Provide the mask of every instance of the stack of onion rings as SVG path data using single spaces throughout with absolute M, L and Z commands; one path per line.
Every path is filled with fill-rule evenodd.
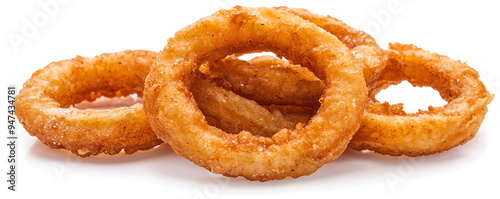
M 493 95 L 488 93 L 480 80 L 478 73 L 465 64 L 447 57 L 426 51 L 414 46 L 395 43 L 391 44 L 387 53 L 389 60 L 384 68 L 377 77 L 368 85 L 369 95 L 362 121 L 362 125 L 350 143 L 350 147 L 357 150 L 372 150 L 378 153 L 397 156 L 403 155 L 410 156 L 428 155 L 448 150 L 456 146 L 463 144 L 474 137 L 487 111 L 487 105 L 493 100 Z M 439 91 L 448 104 L 442 107 L 429 107 L 428 111 L 421 110 L 413 114 L 404 113 L 402 104 L 390 105 L 386 102 L 382 104 L 375 99 L 375 95 L 388 86 L 398 84 L 405 79 L 415 86 L 429 86 Z M 262 73 L 268 70 L 277 78 L 268 78 L 261 80 L 271 85 L 285 82 L 283 88 L 296 86 L 286 82 L 282 71 L 269 67 L 264 70 L 257 67 L 252 67 L 257 73 Z M 261 65 L 257 61 L 270 62 L 273 58 L 277 63 L 278 58 L 271 57 L 261 58 L 249 61 Z M 244 86 L 259 90 L 264 88 L 252 81 L 248 81 Z M 318 92 L 322 87 L 310 87 L 312 93 Z M 296 98 L 301 99 L 303 94 L 296 91 Z M 276 98 L 276 102 L 270 101 L 268 103 L 284 103 Z M 296 87 L 302 87 L 311 83 L 307 84 L 299 83 Z M 311 115 L 302 113 L 303 118 L 311 117 Z M 224 78 L 232 84 L 232 78 Z M 273 95 L 282 95 L 279 90 Z M 251 67 L 244 63 L 241 67 Z M 282 91 L 290 95 L 287 90 Z M 308 107 L 315 107 L 313 103 Z M 255 97 L 250 95 L 249 100 Z
M 16 99 L 17 116 L 28 132 L 32 135 L 37 137 L 45 144 L 52 148 L 64 148 L 81 157 L 86 157 L 103 153 L 110 155 L 116 154 L 123 150 L 128 154 L 133 153 L 138 150 L 147 150 L 163 142 L 156 137 L 145 117 L 142 104 L 108 110 L 98 110 L 90 109 L 80 110 L 71 106 L 85 100 L 90 102 L 100 97 L 118 97 L 136 93 L 141 98 L 144 87 L 144 80 L 156 59 L 157 53 L 152 51 L 136 50 L 128 50 L 116 53 L 107 53 L 91 58 L 77 57 L 73 59 L 55 62 L 36 72 L 25 84 Z M 291 119 L 281 117 L 254 102 L 202 80 L 193 86 L 195 98 L 209 120 L 211 125 L 225 125 L 224 129 L 229 129 L 229 133 L 237 133 L 244 129 L 253 132 L 270 136 L 275 132 L 283 128 L 293 129 L 297 123 Z M 251 109 L 247 112 L 234 112 L 234 106 L 240 104 Z M 260 121 L 254 121 L 255 117 L 264 118 Z M 225 96 L 223 104 L 219 96 Z M 216 123 L 220 121 L 224 120 L 224 124 Z
M 369 90 L 369 99 L 363 119 L 362 126 L 351 142 L 349 147 L 359 150 L 372 150 L 378 153 L 397 156 L 402 155 L 412 156 L 427 155 L 444 151 L 466 142 L 474 137 L 487 111 L 486 105 L 493 99 L 493 95 L 489 94 L 480 80 L 476 72 L 465 64 L 437 54 L 428 52 L 411 45 L 391 44 L 388 59 L 373 59 L 384 65 L 369 65 L 365 63 L 364 72 Z M 213 70 L 217 74 L 215 78 L 224 79 L 227 86 L 221 85 L 228 89 L 264 104 L 294 105 L 314 107 L 319 98 L 301 91 L 300 89 L 307 87 L 311 93 L 319 93 L 323 88 L 319 86 L 310 86 L 316 81 L 312 78 L 303 78 L 301 82 L 291 83 L 285 78 L 289 77 L 280 67 L 290 68 L 289 64 L 280 59 L 272 57 L 260 57 L 246 62 L 229 58 L 223 62 L 231 62 L 229 71 L 237 70 L 237 72 L 231 72 L 222 75 L 218 66 L 210 67 L 208 74 Z M 392 105 L 379 103 L 375 99 L 376 94 L 390 85 L 397 84 L 406 79 L 415 86 L 429 86 L 439 91 L 448 104 L 443 107 L 429 107 L 429 111 L 420 111 L 415 114 L 407 114 L 402 109 L 402 104 Z M 319 16 L 304 9 L 299 9 L 280 7 L 278 9 L 293 13 L 313 22 L 331 33 L 336 34 L 348 46 L 352 49 L 363 45 L 350 43 L 350 39 L 345 32 L 358 33 L 359 38 L 370 38 L 366 41 L 360 39 L 356 40 L 372 47 L 371 52 L 377 52 L 379 48 L 366 33 L 350 28 L 335 18 Z M 262 103 L 260 94 L 245 94 L 241 88 L 253 88 L 250 90 L 270 90 L 274 92 L 269 96 L 294 96 L 294 99 L 301 99 L 299 103 L 277 97 L 272 98 Z M 253 80 L 252 74 L 261 74 L 258 81 Z M 280 85 L 282 89 L 269 89 L 270 85 Z M 467 98 L 471 104 L 467 106 L 462 102 Z M 299 77 L 306 72 L 295 70 Z M 311 117 L 311 114 L 299 114 L 304 118 Z M 460 113 L 453 108 L 458 106 L 462 108 Z M 243 73 L 238 71 L 247 71 L 251 69 L 252 73 Z M 239 67 L 234 70 L 234 63 L 238 63 Z M 409 59 L 408 53 L 416 54 Z M 376 54 L 385 56 L 385 52 Z M 446 90 L 452 88 L 456 91 Z M 442 82 L 446 80 L 451 82 Z
M 261 181 L 309 175 L 325 164 L 336 159 L 348 146 L 356 150 L 371 150 L 382 154 L 416 156 L 442 152 L 465 143 L 475 136 L 487 112 L 487 106 L 493 99 L 479 79 L 478 73 L 464 63 L 409 45 L 391 44 L 387 51 L 382 50 L 371 36 L 353 28 L 330 16 L 321 16 L 303 9 L 282 7 L 272 8 L 247 8 L 238 6 L 228 10 L 221 10 L 177 32 L 157 58 L 157 53 L 150 51 L 127 51 L 99 55 L 94 58 L 77 58 L 52 63 L 35 73 L 24 85 L 15 102 L 17 116 L 28 132 L 52 148 L 64 148 L 81 157 L 100 154 L 131 153 L 152 148 L 166 141 L 176 153 L 215 173 Z M 404 113 L 401 104 L 392 105 L 378 102 L 374 96 L 382 90 L 406 79 L 415 86 L 429 86 L 437 90 L 448 104 L 442 107 L 431 107 L 413 114 Z M 110 110 L 76 109 L 70 106 L 83 100 L 92 101 L 100 97 L 116 97 L 136 94 L 141 98 L 144 91 L 144 103 Z M 237 60 L 237 54 L 271 51 L 288 60 L 265 56 L 246 61 Z
M 345 149 L 349 141 L 357 130 L 365 101 L 366 89 L 362 72 L 350 51 L 334 36 L 322 30 L 317 26 L 294 15 L 267 8 L 246 8 L 238 6 L 229 10 L 221 10 L 213 15 L 202 19 L 191 25 L 177 32 L 175 36 L 169 40 L 147 78 L 144 95 L 144 106 L 151 125 L 161 139 L 168 143 L 176 153 L 213 172 L 233 177 L 242 176 L 248 179 L 261 181 L 284 178 L 288 176 L 295 177 L 311 174 L 324 164 L 335 160 Z M 194 81 L 196 71 L 203 62 L 215 61 L 235 53 L 246 53 L 258 51 L 271 51 L 292 61 L 308 68 L 317 76 L 325 82 L 325 90 L 321 100 L 322 104 L 317 113 L 306 126 L 298 126 L 294 131 L 282 129 L 271 137 L 252 136 L 248 131 L 242 131 L 238 134 L 228 134 L 208 124 L 192 96 L 190 88 Z
M 38 71 L 25 83 L 16 100 L 17 114 L 20 121 L 31 135 L 38 137 L 42 142 L 52 148 L 64 148 L 81 157 L 85 157 L 102 153 L 110 155 L 116 154 L 123 150 L 129 154 L 139 150 L 147 150 L 161 143 L 146 121 L 142 104 L 108 110 L 96 110 L 92 109 L 80 110 L 71 106 L 84 100 L 93 101 L 100 97 L 119 97 L 135 93 L 141 98 L 144 85 L 144 80 L 157 56 L 157 52 L 140 50 L 133 51 L 129 50 L 116 53 L 107 53 L 91 58 L 77 57 L 73 59 L 55 62 Z M 194 88 L 198 91 L 194 95 L 207 118 L 217 118 L 210 121 L 212 125 L 222 119 L 226 127 L 232 121 L 236 123 L 232 125 L 233 129 L 225 127 L 231 133 L 237 133 L 244 129 L 252 132 L 267 133 L 266 136 L 270 136 L 275 132 L 283 128 L 293 129 L 297 123 L 288 118 L 283 118 L 271 112 L 252 101 L 241 97 L 231 92 L 217 87 L 210 83 L 198 83 Z M 233 111 L 234 106 L 238 104 L 244 104 L 246 109 L 253 106 L 246 115 Z M 264 118 L 259 124 L 254 122 L 255 117 Z M 226 97 L 223 103 L 217 101 L 221 95 Z M 263 121 L 274 121 L 269 123 Z

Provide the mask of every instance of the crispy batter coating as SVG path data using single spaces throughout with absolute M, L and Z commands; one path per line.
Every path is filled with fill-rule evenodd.
M 264 105 L 265 108 L 274 113 L 278 116 L 284 118 L 284 120 L 294 122 L 292 123 L 296 125 L 300 123 L 305 124 L 307 124 L 312 117 L 316 114 L 317 109 L 315 108 L 303 106 L 298 106 L 276 105 Z
M 487 111 L 487 106 L 494 96 L 486 91 L 476 71 L 465 64 L 458 61 L 452 60 L 448 57 L 425 51 L 412 45 L 392 44 L 387 52 L 390 57 L 388 64 L 372 83 L 368 85 L 370 98 L 366 105 L 366 109 L 362 121 L 362 125 L 349 145 L 356 150 L 370 149 L 378 153 L 397 156 L 402 155 L 412 156 L 427 155 L 444 151 L 465 143 L 474 137 Z M 408 114 L 403 111 L 403 104 L 391 105 L 387 103 L 379 103 L 375 98 L 376 94 L 389 86 L 399 84 L 402 80 L 407 80 L 415 86 L 429 86 L 439 91 L 444 100 L 449 103 L 443 107 L 429 107 L 428 111 L 420 111 L 414 114 Z M 296 85 L 288 85 L 284 79 L 286 75 L 268 65 L 265 71 L 260 67 L 252 67 L 259 73 L 272 73 L 274 78 L 269 78 L 264 74 L 262 79 L 270 85 L 285 82 L 284 88 L 292 88 Z M 287 115 L 299 116 L 302 121 L 308 121 L 312 114 L 292 109 L 281 114 L 288 121 Z M 281 59 L 273 57 L 255 59 L 254 64 L 259 61 L 268 62 Z M 247 87 L 255 89 L 265 89 L 259 84 L 249 81 Z M 311 91 L 323 89 L 319 87 L 309 87 Z M 301 100 L 303 93 L 297 92 L 297 98 Z M 257 98 L 259 96 L 246 96 L 250 99 Z M 285 89 L 274 92 L 290 92 Z M 272 103 L 283 103 L 280 101 L 268 101 Z M 226 78 L 227 81 L 233 81 L 233 78 Z M 246 79 L 243 74 L 239 79 Z M 243 67 L 249 67 L 247 62 Z M 246 74 L 246 78 L 252 78 Z M 218 121 L 223 123 L 224 119 Z M 230 76 L 234 74 L 226 74 Z
M 263 56 L 251 59 L 247 62 L 234 57 L 230 57 L 213 62 L 205 73 L 207 76 L 219 86 L 230 90 L 243 97 L 251 99 L 262 105 L 281 105 L 308 106 L 312 105 L 319 107 L 319 99 L 323 93 L 324 85 L 322 81 L 306 68 L 296 65 L 289 64 L 288 61 L 269 56 Z M 278 79 L 280 81 L 272 81 Z
M 293 130 L 298 122 L 293 122 L 284 118 L 279 111 L 271 112 L 254 101 L 242 97 L 230 91 L 224 89 L 213 84 L 208 80 L 200 78 L 195 78 L 191 90 L 196 101 L 200 109 L 206 117 L 209 124 L 220 128 L 228 133 L 238 133 L 243 130 L 249 131 L 253 134 L 270 137 L 275 133 L 284 128 Z
M 125 51 L 117 53 L 103 54 L 92 59 L 79 57 L 54 63 L 46 67 L 45 71 L 35 73 L 31 79 L 25 83 L 25 87 L 17 98 L 18 116 L 21 122 L 30 134 L 39 137 L 42 142 L 53 148 L 65 148 L 82 157 L 104 153 L 112 155 L 120 152 L 122 147 L 128 153 L 132 153 L 138 150 L 145 150 L 162 143 L 148 126 L 141 104 L 134 105 L 133 107 L 102 111 L 90 110 L 79 110 L 70 106 L 84 100 L 93 101 L 100 96 L 115 97 L 136 93 L 141 97 L 145 78 L 156 57 L 156 52 L 136 50 L 138 51 Z M 276 132 L 283 128 L 294 129 L 300 118 L 299 116 L 284 118 L 279 111 L 271 111 L 261 106 L 252 100 L 248 100 L 222 88 L 216 86 L 204 79 L 197 79 L 193 86 L 193 94 L 201 109 L 207 117 L 209 124 L 216 126 L 230 133 L 238 133 L 243 129 L 259 135 L 270 137 Z M 97 114 L 110 114 L 98 120 L 106 120 L 117 112 L 125 114 L 128 118 L 123 116 L 107 123 L 107 130 L 96 130 L 94 134 L 114 134 L 114 136 L 99 137 L 91 134 L 73 138 L 69 141 L 60 138 L 70 137 L 64 133 L 77 133 L 76 127 L 69 129 L 64 132 L 58 132 L 62 127 L 52 129 L 48 128 L 43 131 L 37 131 L 38 121 L 33 117 L 28 117 L 34 107 L 44 106 L 45 100 L 34 102 L 37 105 L 31 106 L 35 98 L 25 99 L 29 96 L 48 88 L 62 89 L 55 83 L 46 85 L 39 83 L 43 80 L 49 82 L 63 81 L 67 84 L 73 84 L 74 88 L 61 88 L 65 91 L 51 91 L 52 93 L 65 92 L 53 95 L 54 100 L 59 99 L 60 110 L 65 114 L 59 115 L 41 114 L 46 118 L 42 121 L 51 120 L 58 126 L 69 126 L 74 124 L 83 130 L 104 128 L 99 123 L 88 127 L 94 120 L 82 120 L 78 117 L 72 117 L 72 121 L 57 125 L 58 119 L 74 113 L 86 115 Z M 93 79 L 86 79 L 77 75 L 86 75 L 93 76 Z M 52 75 L 53 71 L 63 71 L 54 76 Z M 80 68 L 85 72 L 81 73 L 73 68 Z M 64 80 L 71 72 L 73 76 Z M 68 91 L 73 93 L 69 99 Z M 93 141 L 87 137 L 94 136 Z M 116 126 L 111 128 L 113 121 Z M 81 146 L 74 143 L 81 142 Z M 116 139 L 110 141 L 105 139 Z M 238 106 L 243 107 L 238 110 Z
M 169 40 L 147 78 L 144 95 L 144 107 L 151 125 L 161 139 L 169 143 L 176 153 L 213 172 L 233 177 L 242 176 L 248 179 L 263 181 L 288 177 L 297 177 L 311 174 L 323 165 L 336 159 L 345 149 L 349 141 L 358 128 L 367 93 L 361 68 L 348 48 L 332 35 L 297 16 L 269 8 L 246 8 L 238 6 L 228 10 L 222 10 L 178 31 L 175 36 Z M 270 51 L 308 68 L 325 83 L 324 94 L 320 100 L 322 104 L 317 113 L 306 126 L 299 126 L 294 130 L 282 129 L 271 137 L 254 136 L 245 130 L 237 134 L 229 134 L 208 124 L 205 117 L 199 108 L 190 90 L 201 64 L 205 62 L 215 61 L 235 53 L 247 53 L 255 51 Z
M 30 135 L 38 137 L 43 143 L 53 148 L 64 148 L 79 156 L 84 157 L 101 153 L 112 155 L 118 153 L 123 150 L 127 153 L 132 153 L 138 150 L 147 150 L 163 142 L 156 137 L 154 132 L 150 127 L 146 119 L 142 104 L 136 104 L 130 107 L 124 107 L 107 110 L 98 110 L 90 109 L 80 110 L 69 106 L 85 100 L 92 101 L 101 96 L 110 97 L 124 96 L 135 93 L 139 96 L 143 96 L 144 80 L 157 56 L 157 52 L 138 50 L 134 51 L 128 50 L 116 53 L 102 54 L 93 58 L 86 58 L 78 56 L 72 59 L 52 63 L 34 73 L 17 96 L 15 104 L 17 117 Z
M 474 137 L 480 126 L 487 112 L 487 106 L 492 100 L 494 95 L 490 94 L 479 79 L 479 74 L 464 63 L 449 58 L 449 57 L 426 51 L 412 45 L 395 43 L 390 45 L 387 53 L 390 57 L 388 65 L 374 83 L 368 85 L 369 91 L 369 98 L 363 118 L 362 126 L 351 141 L 350 146 L 357 150 L 369 149 L 381 154 L 414 156 L 427 155 L 442 152 L 465 143 Z M 389 86 L 397 84 L 406 79 L 414 86 L 428 86 L 436 89 L 444 100 L 448 102 L 444 107 L 435 107 L 429 106 L 429 110 L 420 110 L 416 113 L 404 113 L 402 104 L 392 105 L 376 101 L 375 95 Z
M 302 8 L 291 8 L 283 6 L 273 8 L 276 9 L 294 14 L 299 16 L 306 20 L 310 21 L 337 37 L 341 41 L 350 49 L 358 61 L 362 63 L 364 76 L 367 83 L 371 83 L 379 74 L 386 64 L 387 59 L 385 55 L 384 50 L 379 47 L 374 38 L 373 38 L 367 33 L 349 26 L 336 18 L 329 16 L 322 16 L 311 12 Z

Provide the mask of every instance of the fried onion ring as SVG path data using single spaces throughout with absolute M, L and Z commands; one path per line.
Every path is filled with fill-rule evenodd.
M 412 156 L 428 155 L 445 151 L 465 143 L 474 137 L 480 126 L 487 112 L 487 106 L 492 100 L 494 95 L 489 93 L 479 79 L 479 75 L 476 71 L 465 64 L 442 55 L 423 50 L 413 45 L 395 43 L 390 45 L 387 53 L 390 57 L 388 65 L 382 72 L 380 77 L 371 84 L 367 85 L 369 89 L 369 98 L 363 118 L 362 126 L 351 141 L 350 147 L 357 150 L 372 150 L 378 153 L 397 156 L 401 155 Z M 391 105 L 386 102 L 382 103 L 376 101 L 375 95 L 389 86 L 398 84 L 405 79 L 414 86 L 429 86 L 437 90 L 443 99 L 449 103 L 442 107 L 435 107 L 429 106 L 428 110 L 420 110 L 416 113 L 404 113 L 402 104 Z
M 110 97 L 126 96 L 135 93 L 141 98 L 144 86 L 144 81 L 157 55 L 155 52 L 140 50 L 133 51 L 128 50 L 116 53 L 102 54 L 93 58 L 86 58 L 78 56 L 72 59 L 52 63 L 34 73 L 30 79 L 26 81 L 15 102 L 16 114 L 20 122 L 31 136 L 35 136 L 50 148 L 64 148 L 81 157 L 85 157 L 102 153 L 111 155 L 116 154 L 123 150 L 128 154 L 141 150 L 151 149 L 163 142 L 156 137 L 155 133 L 150 127 L 146 119 L 142 104 L 136 104 L 129 107 L 122 107 L 114 109 L 104 110 L 87 109 L 83 110 L 69 107 L 84 100 L 93 101 L 101 96 Z
M 317 25 L 335 36 L 347 46 L 352 52 L 358 61 L 362 63 L 363 71 L 366 82 L 369 83 L 374 80 L 386 64 L 386 57 L 383 49 L 379 47 L 374 38 L 367 33 L 349 26 L 338 19 L 328 16 L 322 16 L 311 12 L 302 8 L 291 8 L 283 6 L 273 8 L 276 9 L 294 14 Z
M 248 179 L 263 181 L 288 177 L 297 177 L 310 174 L 326 163 L 333 161 L 345 150 L 349 141 L 358 128 L 367 92 L 361 68 L 348 48 L 332 35 L 297 16 L 269 8 L 246 8 L 237 6 L 229 10 L 222 10 L 178 31 L 163 50 L 146 80 L 144 96 L 144 107 L 151 125 L 159 137 L 170 145 L 176 153 L 213 172 L 233 177 L 242 176 Z M 270 51 L 308 68 L 318 77 L 325 82 L 325 91 L 320 100 L 322 104 L 317 113 L 306 126 L 299 126 L 294 130 L 282 129 L 271 138 L 252 135 L 245 130 L 237 134 L 229 134 L 208 124 L 203 114 L 198 107 L 190 89 L 200 65 L 205 62 L 215 61 L 235 53 Z

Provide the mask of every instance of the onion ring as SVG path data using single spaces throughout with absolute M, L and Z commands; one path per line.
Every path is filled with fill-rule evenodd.
M 387 53 L 390 57 L 388 65 L 377 79 L 371 84 L 367 85 L 369 89 L 369 99 L 363 118 L 362 126 L 351 141 L 350 147 L 357 150 L 372 150 L 378 153 L 397 156 L 401 155 L 412 156 L 428 155 L 445 151 L 465 143 L 474 137 L 480 126 L 487 112 L 487 106 L 492 100 L 494 95 L 490 94 L 479 79 L 479 75 L 476 71 L 465 64 L 447 57 L 426 51 L 412 45 L 395 43 L 390 45 Z M 389 86 L 399 83 L 405 79 L 414 86 L 429 86 L 437 90 L 443 99 L 449 103 L 442 107 L 435 107 L 429 106 L 429 110 L 420 110 L 416 113 L 405 113 L 402 109 L 402 104 L 391 105 L 386 102 L 382 103 L 375 100 L 375 95 Z
M 93 101 L 100 96 L 111 97 L 126 96 L 135 93 L 141 98 L 144 85 L 144 80 L 157 56 L 156 52 L 140 50 L 134 51 L 128 50 L 116 53 L 102 54 L 93 58 L 86 58 L 78 56 L 72 59 L 52 63 L 34 73 L 30 79 L 26 81 L 15 102 L 16 114 L 20 122 L 31 136 L 35 136 L 46 145 L 52 148 L 64 148 L 81 157 L 85 157 L 102 153 L 111 155 L 116 154 L 123 150 L 128 154 L 141 150 L 146 150 L 163 143 L 156 136 L 154 131 L 150 127 L 146 119 L 142 104 L 136 104 L 132 106 L 106 110 L 87 109 L 83 110 L 77 109 L 70 106 L 84 100 Z
M 349 26 L 338 19 L 328 16 L 322 16 L 311 12 L 302 8 L 290 8 L 283 6 L 273 8 L 276 9 L 294 14 L 317 25 L 335 36 L 347 46 L 352 52 L 358 61 L 362 63 L 364 76 L 367 83 L 371 83 L 385 66 L 387 60 L 383 49 L 379 47 L 374 38 L 367 33 Z
M 233 177 L 242 176 L 248 179 L 263 181 L 288 177 L 297 177 L 310 174 L 326 163 L 333 161 L 343 152 L 352 136 L 358 128 L 366 95 L 366 89 L 362 71 L 349 49 L 333 36 L 315 25 L 296 16 L 269 8 L 246 8 L 237 6 L 229 10 L 221 10 L 216 13 L 178 31 L 163 50 L 145 81 L 144 104 L 146 114 L 152 127 L 160 138 L 169 144 L 176 153 L 213 172 Z M 235 53 L 247 53 L 261 51 L 271 51 L 292 61 L 308 68 L 318 77 L 325 82 L 325 90 L 321 100 L 322 104 L 317 113 L 306 126 L 299 126 L 294 130 L 282 129 L 270 138 L 251 135 L 248 131 L 243 131 L 238 134 L 228 134 L 208 124 L 196 103 L 189 88 L 196 76 L 197 70 L 202 63 L 218 60 Z

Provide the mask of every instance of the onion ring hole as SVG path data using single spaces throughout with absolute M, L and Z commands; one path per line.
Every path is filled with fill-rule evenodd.
M 381 91 L 375 96 L 376 100 L 382 103 L 387 102 L 392 105 L 400 103 L 404 104 L 403 105 L 403 110 L 407 113 L 415 113 L 419 110 L 428 110 L 428 106 L 439 107 L 446 105 L 447 103 L 440 95 L 438 91 L 435 90 L 431 87 L 415 87 L 405 80 L 400 83 L 396 85 L 392 85 L 385 89 Z
M 123 107 L 128 107 L 133 106 L 133 105 L 138 103 L 142 104 L 143 100 L 142 97 L 138 97 L 136 93 L 126 96 L 109 98 L 109 97 L 102 96 L 91 102 L 87 101 L 86 100 L 71 106 L 72 107 L 82 110 L 89 109 L 102 110 L 106 110 L 118 108 Z
M 322 94 L 323 84 L 314 74 L 304 67 L 297 65 L 292 65 L 283 57 L 278 57 L 275 53 L 267 51 L 259 52 L 240 54 L 235 54 L 227 56 L 224 61 L 217 62 L 215 65 L 206 63 L 201 65 L 199 70 L 207 78 L 224 90 L 225 95 L 234 95 L 245 103 L 249 103 L 254 105 L 237 108 L 222 106 L 227 111 L 231 112 L 239 110 L 249 112 L 258 117 L 248 117 L 248 114 L 243 114 L 238 116 L 243 122 L 238 123 L 233 117 L 224 116 L 224 113 L 210 111 L 205 107 L 205 103 L 196 100 L 206 118 L 209 125 L 216 127 L 230 134 L 237 134 L 244 130 L 258 136 L 271 137 L 276 133 L 283 128 L 291 130 L 295 129 L 298 123 L 307 124 L 311 118 L 317 111 L 319 107 L 306 103 L 302 106 L 270 100 L 270 101 L 262 100 L 263 96 L 270 96 L 283 90 L 292 87 L 301 92 L 296 95 L 310 95 L 303 92 L 315 86 L 313 97 L 317 104 L 319 104 L 319 99 L 318 90 Z M 259 126 L 259 120 L 266 120 L 266 123 L 274 123 L 270 126 Z M 299 85 L 291 84 L 292 80 L 285 80 L 290 78 L 294 79 L 305 88 L 301 90 Z M 322 85 L 321 86 L 308 84 L 313 81 Z M 267 99 L 271 99 L 273 97 L 263 97 Z M 227 67 L 233 68 L 230 71 Z M 295 76 L 290 77 L 290 73 Z M 284 97 L 280 95 L 278 98 Z
M 279 58 L 275 53 L 267 51 L 262 52 L 248 53 L 240 55 L 237 57 L 238 59 L 247 61 L 252 59 L 256 57 L 263 56 L 271 56 Z M 287 60 L 283 57 L 279 59 Z

